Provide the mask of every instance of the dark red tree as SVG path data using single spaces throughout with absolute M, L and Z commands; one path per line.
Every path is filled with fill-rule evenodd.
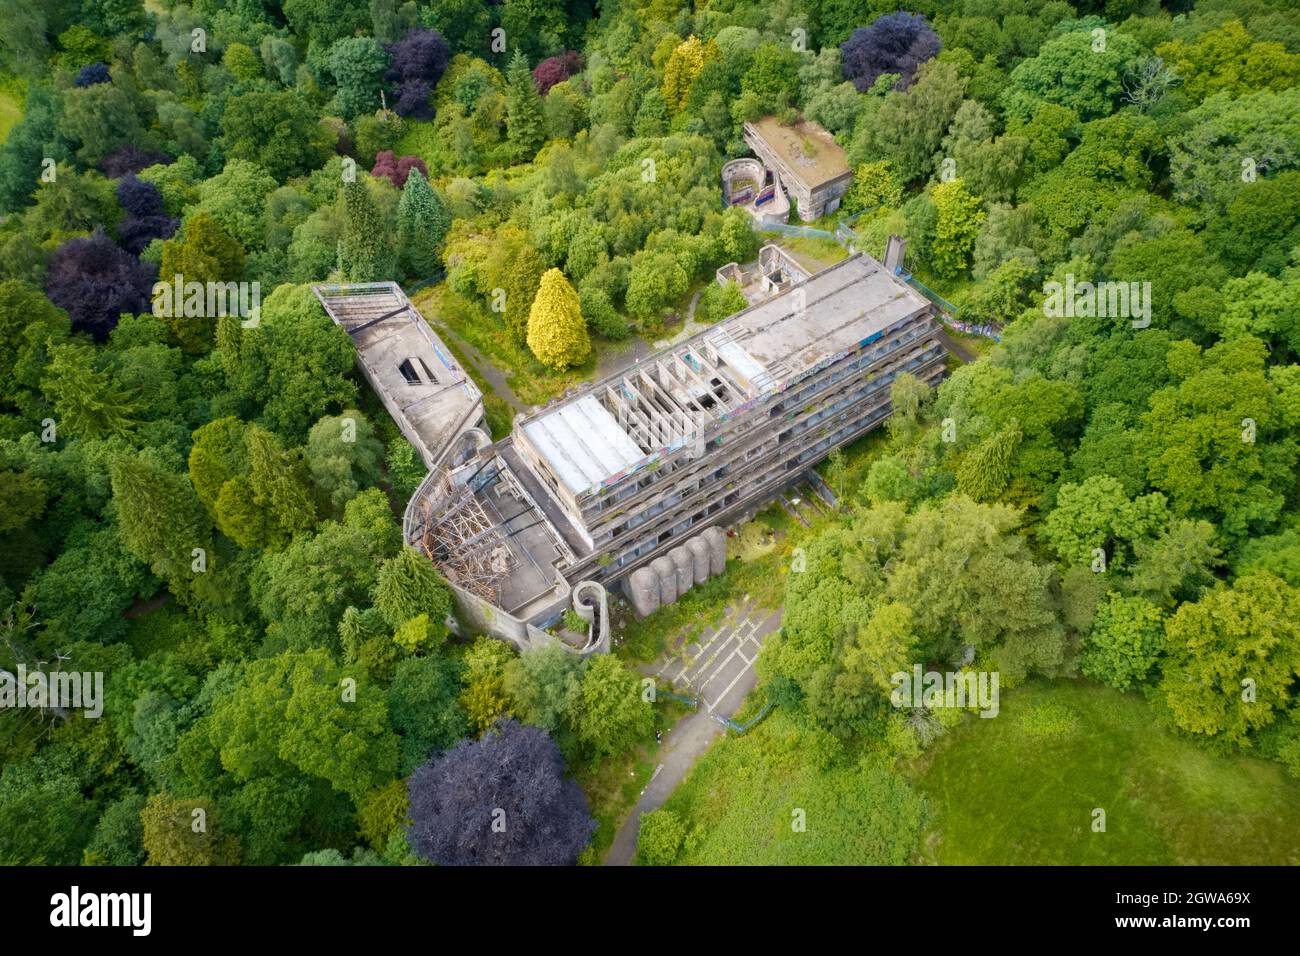
M 411 168 L 419 168 L 423 175 L 428 178 L 427 166 L 421 158 L 411 155 L 406 155 L 395 159 L 394 152 L 387 150 L 377 152 L 375 164 L 371 171 L 373 177 L 386 177 L 399 189 L 403 188 Z
M 136 314 L 148 311 L 150 304 L 149 293 L 155 278 L 155 268 L 139 260 L 110 240 L 99 228 L 89 237 L 72 239 L 62 244 L 51 257 L 45 277 L 45 287 L 48 298 L 70 315 L 74 330 L 86 331 L 99 341 L 103 341 L 116 325 L 122 313 Z
M 111 81 L 108 65 L 102 62 L 95 62 L 82 67 L 74 80 L 74 86 L 83 88 Z
M 568 79 L 582 70 L 582 56 L 575 51 L 565 51 L 564 53 L 541 60 L 533 71 L 533 79 L 540 95 L 545 96 L 554 85 Z
M 140 179 L 133 172 L 120 179 L 116 189 L 117 199 L 125 214 L 116 227 L 117 238 L 121 245 L 137 256 L 155 238 L 170 238 L 179 226 L 179 220 L 165 214 L 161 193 L 154 184 Z
M 881 16 L 868 27 L 858 27 L 841 47 L 843 72 L 859 92 L 867 92 L 880 75 L 887 73 L 901 74 L 895 89 L 905 89 L 911 84 L 916 68 L 939 53 L 943 41 L 930 27 L 924 15 L 901 11 Z
M 392 107 L 400 116 L 428 121 L 434 117 L 434 109 L 430 101 L 430 96 L 438 80 L 446 70 L 450 59 L 450 48 L 438 30 L 414 28 L 396 42 L 387 46 L 391 59 L 385 78 L 390 83 L 394 99 Z
M 574 780 L 565 777 L 563 756 L 545 731 L 508 719 L 499 722 L 478 741 L 465 739 L 414 771 L 408 782 L 410 825 L 408 836 L 411 849 L 422 859 L 441 865 L 573 865 L 595 829 L 585 794 Z
M 126 144 L 112 150 L 100 161 L 99 168 L 109 178 L 118 178 L 130 173 L 137 173 L 150 166 L 158 164 L 169 164 L 174 161 L 173 157 L 155 150 L 145 149 L 134 145 Z

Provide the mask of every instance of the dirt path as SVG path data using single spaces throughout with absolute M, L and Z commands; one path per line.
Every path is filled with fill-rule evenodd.
M 507 402 L 515 412 L 526 413 L 530 411 L 530 407 L 521 401 L 509 385 L 505 375 L 475 347 L 458 335 L 444 323 L 430 320 L 430 324 L 440 336 L 454 344 L 456 350 L 465 356 L 481 378 L 486 381 L 494 393 Z

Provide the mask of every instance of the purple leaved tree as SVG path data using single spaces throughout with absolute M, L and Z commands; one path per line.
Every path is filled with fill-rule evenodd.
M 943 42 L 929 25 L 924 15 L 900 11 L 879 17 L 868 27 L 858 27 L 841 47 L 843 72 L 859 92 L 867 92 L 882 74 L 893 73 L 901 74 L 895 89 L 906 89 L 911 83 L 917 66 L 937 55 Z
M 445 40 L 437 30 L 416 28 L 407 32 L 401 39 L 387 47 L 391 60 L 385 78 L 391 85 L 395 98 L 392 108 L 401 116 L 421 120 L 434 118 L 434 109 L 430 101 L 430 96 L 438 80 L 446 69 L 450 59 L 450 50 Z
M 99 164 L 101 171 L 110 179 L 118 178 L 129 173 L 136 173 L 155 164 L 169 164 L 174 161 L 172 157 L 160 152 L 129 144 L 125 144 L 110 151 Z
M 410 846 L 419 858 L 441 865 L 573 865 L 596 828 L 584 793 L 575 781 L 565 777 L 563 756 L 545 731 L 504 718 L 479 740 L 465 739 L 414 771 L 408 782 L 410 826 L 408 833 Z
M 541 60 L 533 70 L 533 79 L 540 95 L 545 96 L 554 85 L 565 80 L 578 73 L 582 68 L 582 56 L 575 51 L 568 51 Z
M 117 199 L 125 214 L 116 227 L 116 234 L 121 245 L 133 254 L 138 255 L 155 238 L 168 239 L 177 231 L 179 220 L 165 214 L 161 193 L 153 183 L 141 180 L 132 173 L 120 178 L 116 190 Z
M 99 228 L 91 236 L 72 239 L 62 244 L 51 256 L 45 279 L 47 297 L 70 315 L 74 329 L 88 332 L 98 341 L 103 341 L 116 325 L 122 313 L 138 314 L 150 310 L 149 294 L 155 277 L 154 267 L 139 260 L 110 240 Z

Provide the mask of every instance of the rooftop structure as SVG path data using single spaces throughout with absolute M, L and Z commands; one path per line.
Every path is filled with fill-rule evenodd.
M 432 468 L 442 453 L 470 428 L 485 428 L 482 394 L 395 282 L 313 286 L 313 292 L 333 321 L 347 331 L 357 351 L 357 365 L 407 439 L 416 447 L 427 467 Z
M 716 279 L 721 286 L 734 281 L 740 288 L 747 301 L 752 304 L 766 299 L 806 280 L 811 273 L 776 244 L 768 243 L 760 249 L 756 267 L 751 270 L 744 269 L 737 263 L 729 263 L 716 271 Z
M 868 255 L 858 254 L 812 276 L 800 275 L 768 287 L 770 295 L 726 320 L 516 422 L 511 435 L 431 472 L 407 509 L 406 540 L 426 551 L 493 627 L 545 624 L 569 606 L 573 587 L 622 581 L 643 613 L 725 567 L 725 538 L 717 528 L 764 504 L 837 447 L 881 424 L 889 415 L 889 384 L 904 370 L 932 384 L 944 375 L 944 354 L 929 302 Z
M 775 182 L 797 208 L 801 220 L 811 221 L 835 210 L 853 180 L 845 152 L 826 129 L 811 121 L 803 120 L 789 126 L 784 125 L 773 115 L 744 124 L 743 133 L 746 142 L 768 170 L 768 182 Z

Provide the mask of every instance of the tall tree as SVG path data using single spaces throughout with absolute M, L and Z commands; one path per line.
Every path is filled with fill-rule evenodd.
M 393 251 L 380 215 L 366 183 L 361 179 L 345 184 L 343 188 L 345 215 L 344 234 L 339 246 L 339 266 L 345 278 L 354 282 L 382 281 L 392 279 L 395 264 Z
M 451 216 L 444 200 L 429 184 L 424 175 L 414 169 L 408 174 L 398 206 L 397 225 L 397 240 L 402 265 L 408 276 L 415 278 L 426 278 L 432 276 L 438 268 L 441 245 L 451 225 Z
M 513 159 L 517 162 L 531 160 L 545 140 L 545 122 L 541 98 L 534 83 L 527 59 L 517 47 L 506 71 L 507 137 Z
M 1192 732 L 1239 742 L 1251 731 L 1267 726 L 1291 704 L 1291 691 L 1300 673 L 1300 625 L 1294 613 L 1300 593 L 1268 572 L 1256 572 L 1240 578 L 1230 587 L 1222 585 L 1196 603 L 1183 604 L 1165 625 L 1167 658 L 1160 688 L 1178 726 Z
M 580 364 L 590 355 L 591 346 L 577 293 L 560 270 L 552 268 L 543 275 L 529 314 L 527 340 L 530 350 L 546 365 L 561 369 Z

